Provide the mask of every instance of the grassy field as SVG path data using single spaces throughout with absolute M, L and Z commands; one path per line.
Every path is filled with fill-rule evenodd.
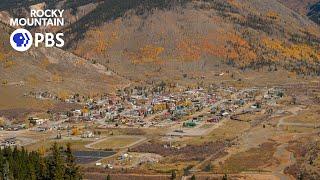
M 265 115 L 259 112 L 255 112 L 257 113 L 251 113 L 253 114 L 250 113 L 239 115 L 236 117 L 242 121 L 249 122 L 250 122 L 254 120 L 258 119 L 264 116 Z
M 80 140 L 46 140 L 33 144 L 29 145 L 25 147 L 26 149 L 32 151 L 38 151 L 40 149 L 46 149 L 44 150 L 49 151 L 51 146 L 56 142 L 61 146 L 66 146 L 67 143 L 70 143 L 73 150 L 89 150 L 84 146 L 87 144 L 92 143 L 92 141 Z
M 312 106 L 307 110 L 305 110 L 300 113 L 297 115 L 293 117 L 291 117 L 285 120 L 285 122 L 296 123 L 315 123 L 320 124 L 320 107 L 318 106 Z
M 166 132 L 167 130 L 163 128 L 109 128 L 105 129 L 98 129 L 96 130 L 101 132 L 101 135 L 115 135 L 113 136 L 122 135 L 128 135 L 145 136 L 157 136 L 162 134 Z
M 238 153 L 234 155 L 233 155 L 229 158 L 219 167 L 217 171 L 221 173 L 238 173 L 246 171 L 263 171 L 261 167 L 272 163 L 273 155 L 276 149 L 275 144 L 276 143 L 265 143 L 260 146 L 260 147 L 256 148 L 252 148 L 246 151 Z
M 140 140 L 140 138 L 135 136 L 118 136 L 114 137 L 110 137 L 106 139 L 105 140 L 100 142 L 93 145 L 92 146 L 93 148 L 100 149 L 115 149 L 124 148 L 133 143 L 139 140 Z
M 204 125 L 200 126 L 200 128 L 207 129 L 212 127 L 214 125 L 212 124 L 202 124 Z
M 174 170 L 179 172 L 183 172 L 183 170 L 189 167 L 191 167 L 197 164 L 198 163 L 197 161 L 179 162 L 171 162 L 161 161 L 163 162 L 152 164 L 145 164 L 141 167 L 144 169 L 146 169 L 160 173 L 169 173 L 173 171 Z
M 242 131 L 243 132 L 251 127 L 250 126 L 249 123 L 236 121 L 228 120 L 224 122 L 223 123 L 223 124 L 215 129 L 207 135 L 206 136 L 187 138 L 183 139 L 177 142 L 179 144 L 183 143 L 190 144 L 201 144 L 206 142 L 210 142 L 220 140 L 232 139 L 239 135 Z
M 0 110 L 9 109 L 30 109 L 41 110 L 45 110 L 53 106 L 53 103 L 49 101 L 41 101 L 31 98 L 24 97 L 23 94 L 25 93 L 22 89 L 13 87 L 5 86 L 0 86 L 0 92 L 1 96 L 0 101 Z
M 307 127 L 291 126 L 285 126 L 284 125 L 283 130 L 289 133 L 306 133 L 315 132 L 318 130 L 312 127 Z

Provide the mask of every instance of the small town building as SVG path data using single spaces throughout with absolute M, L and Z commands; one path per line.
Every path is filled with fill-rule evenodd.
M 47 121 L 49 120 L 47 119 L 43 119 L 31 117 L 30 116 L 29 121 L 30 123 L 34 125 L 42 125 L 43 124 Z

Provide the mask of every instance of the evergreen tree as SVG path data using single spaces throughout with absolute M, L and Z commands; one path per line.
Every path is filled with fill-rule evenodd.
M 69 143 L 67 144 L 66 155 L 66 164 L 65 175 L 65 179 L 70 180 L 74 180 L 81 179 L 81 175 L 79 173 L 79 168 L 76 164 L 75 162 L 75 158 L 72 153 L 71 148 L 71 144 Z
M 196 180 L 196 179 L 195 175 L 192 175 L 191 180 Z
M 223 178 L 222 176 L 222 180 L 227 180 L 228 179 L 227 174 L 224 174 Z
M 176 173 L 174 169 L 171 173 L 171 180 L 177 179 L 176 178 Z
M 62 147 L 60 147 L 55 143 L 51 149 L 51 153 L 48 157 L 43 157 L 37 152 L 29 152 L 22 148 L 21 149 L 15 148 L 12 150 L 9 146 L 8 148 L 0 149 L 0 180 L 26 179 L 31 180 L 57 180 L 68 179 L 77 180 L 83 178 L 79 172 L 79 167 L 76 165 L 74 156 L 72 154 L 71 149 L 69 144 L 65 152 L 66 156 L 65 159 L 62 153 Z
M 9 163 L 6 159 L 3 169 L 3 180 L 10 180 L 10 170 Z
M 106 178 L 106 180 L 111 180 L 111 178 L 109 174 L 108 174 Z
M 48 164 L 49 177 L 55 180 L 63 180 L 64 178 L 64 174 L 65 170 L 64 163 L 61 153 L 61 147 L 59 147 L 57 143 L 54 143 L 52 147 L 51 146 L 52 155 L 49 157 Z
M 32 180 L 36 180 L 37 179 L 36 175 L 35 166 L 34 162 L 30 162 L 27 164 L 28 166 L 26 170 L 30 170 L 27 172 L 27 175 L 28 179 Z

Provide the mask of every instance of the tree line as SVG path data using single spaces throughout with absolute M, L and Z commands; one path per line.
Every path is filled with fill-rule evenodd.
M 37 152 L 33 151 L 29 152 L 23 148 L 19 149 L 17 147 L 13 148 L 8 147 L 0 150 L 0 180 L 13 180 L 11 179 L 24 180 L 26 179 L 31 180 L 63 180 L 61 179 L 75 180 L 82 179 L 82 175 L 80 172 L 79 166 L 77 166 L 76 162 L 71 150 L 70 144 L 67 144 L 66 148 L 60 146 L 55 142 L 50 149 L 50 154 L 46 156 L 42 156 Z

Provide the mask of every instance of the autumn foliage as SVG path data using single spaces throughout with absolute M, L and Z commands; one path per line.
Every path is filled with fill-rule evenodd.
M 164 48 L 162 47 L 157 46 L 153 45 L 147 45 L 141 48 L 136 52 L 129 53 L 129 56 L 132 62 L 135 63 L 144 63 L 160 61 L 161 60 L 160 56 L 164 50 Z

